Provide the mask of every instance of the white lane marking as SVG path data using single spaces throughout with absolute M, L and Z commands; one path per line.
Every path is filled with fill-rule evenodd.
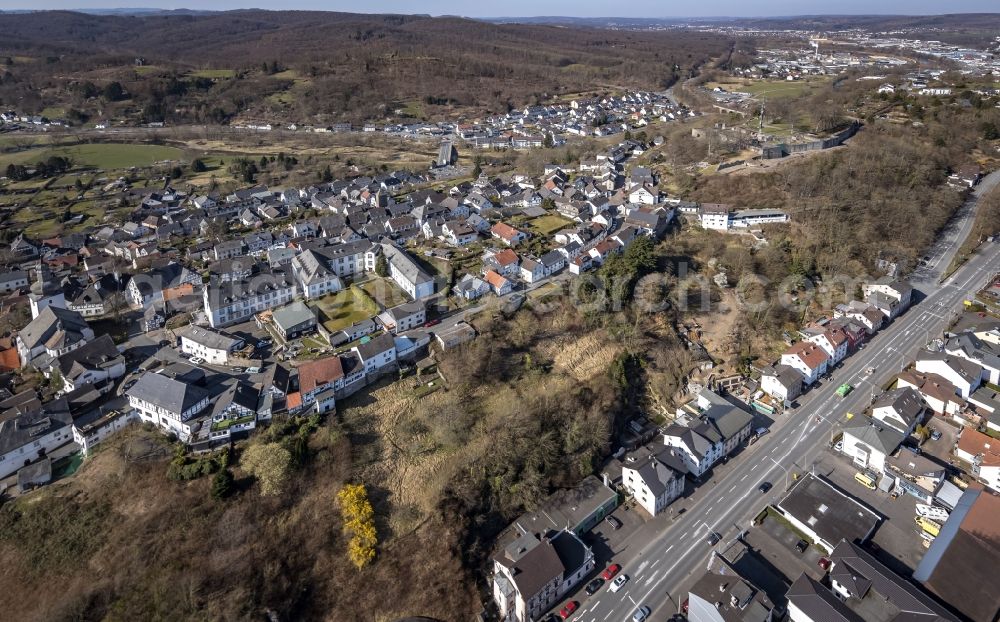
M 652 562 L 651 567 L 651 568 L 656 566 L 662 560 L 661 558 L 657 558 L 656 560 Z

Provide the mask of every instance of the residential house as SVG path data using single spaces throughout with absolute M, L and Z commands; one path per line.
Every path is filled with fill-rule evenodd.
M 204 375 L 188 372 L 189 379 L 183 376 L 179 379 L 163 373 L 145 372 L 126 393 L 131 408 L 135 410 L 140 420 L 154 424 L 166 432 L 174 434 L 184 442 L 189 441 L 197 430 L 192 420 L 209 406 L 209 393 L 203 388 L 188 380 L 203 382 Z
M 29 277 L 27 272 L 22 270 L 14 270 L 0 274 L 0 293 L 4 294 L 28 288 L 29 286 Z
M 539 262 L 533 259 L 523 258 L 520 265 L 519 273 L 522 280 L 529 284 L 538 282 L 545 277 L 545 267 Z
M 865 543 L 871 538 L 882 521 L 883 517 L 822 476 L 808 473 L 794 481 L 782 499 L 772 506 L 786 520 L 807 539 L 829 553 L 843 540 Z
M 556 250 L 554 250 L 542 255 L 537 262 L 542 266 L 544 276 L 550 276 L 562 270 L 567 265 L 566 256 Z
M 272 325 L 282 338 L 286 340 L 294 339 L 317 331 L 317 319 L 314 311 L 303 302 L 297 300 L 285 306 L 275 309 L 272 313 Z
M 491 227 L 491 233 L 492 237 L 499 239 L 504 242 L 507 246 L 513 247 L 528 239 L 529 235 L 507 224 L 500 222 Z
M 860 469 L 868 469 L 877 474 L 884 470 L 887 457 L 892 455 L 898 449 L 905 437 L 903 433 L 874 419 L 860 416 L 853 418 L 850 423 L 844 426 L 842 441 L 843 453 L 850 458 Z
M 683 493 L 685 485 L 684 477 L 686 470 L 683 459 L 677 455 L 677 448 L 660 446 L 642 447 L 626 455 L 623 462 L 622 473 L 622 486 L 649 515 L 654 517 L 665 511 L 668 506 Z
M 498 252 L 488 251 L 484 256 L 484 265 L 485 269 L 491 269 L 500 274 L 506 277 L 513 277 L 518 275 L 519 271 L 519 264 L 520 260 L 517 254 L 511 249 L 504 249 Z
M 101 395 L 111 389 L 114 380 L 122 377 L 125 373 L 125 358 L 118 350 L 109 334 L 103 334 L 95 339 L 58 357 L 50 366 L 47 374 L 50 378 L 57 372 L 62 384 L 59 393 L 68 393 L 90 383 Z
M 972 332 L 964 332 L 948 339 L 945 343 L 944 350 L 949 355 L 960 357 L 978 364 L 982 367 L 984 380 L 995 385 L 1000 384 L 1000 346 L 982 339 Z
M 405 292 L 414 300 L 421 300 L 433 295 L 435 291 L 435 281 L 406 251 L 399 247 L 391 244 L 382 244 L 381 248 L 387 259 L 390 277 Z
M 245 433 L 255 428 L 258 420 L 267 420 L 271 418 L 272 395 L 242 380 L 235 380 L 226 381 L 223 392 L 216 398 L 209 416 L 210 421 L 209 438 L 215 441 L 230 438 L 239 433 Z
M 222 283 L 217 282 L 205 287 L 203 291 L 204 309 L 211 327 L 216 328 L 248 320 L 261 311 L 285 305 L 291 301 L 295 294 L 295 281 L 291 275 L 280 270 L 260 272 L 251 279 L 245 281 Z
M 701 205 L 699 217 L 702 228 L 709 229 L 727 231 L 730 227 L 730 214 L 732 210 L 731 205 L 707 203 Z
M 492 270 L 488 270 L 484 276 L 484 280 L 496 296 L 502 296 L 511 292 L 513 288 L 512 282 L 498 273 Z
M 353 346 L 352 351 L 356 353 L 364 367 L 364 374 L 371 374 L 379 371 L 386 367 L 395 363 L 397 356 L 394 338 L 390 333 L 383 333 L 367 342 Z
M 695 417 L 690 425 L 672 424 L 664 430 L 664 444 L 678 449 L 678 453 L 689 473 L 695 478 L 699 478 L 709 470 L 716 462 L 734 451 L 749 438 L 753 415 L 710 390 L 705 389 L 701 391 L 693 402 L 685 405 L 678 409 L 678 417 Z
M 914 429 L 923 420 L 925 406 L 920 396 L 914 389 L 907 387 L 900 387 L 892 390 L 882 395 L 872 406 L 872 418 L 882 424 L 899 432 L 905 437 L 910 435 Z
M 880 310 L 887 318 L 892 319 L 896 317 L 908 307 L 911 301 L 912 293 L 912 285 L 896 280 L 884 280 L 871 283 L 867 283 L 862 286 L 862 291 L 867 302 Z
M 455 285 L 452 290 L 453 294 L 458 297 L 468 301 L 475 300 L 481 297 L 491 290 L 490 284 L 476 276 L 466 273 Z
M 196 287 L 201 287 L 202 279 L 198 273 L 192 271 L 177 263 L 170 263 L 160 268 L 155 268 L 147 272 L 133 275 L 126 286 L 125 295 L 130 305 L 134 308 L 138 309 L 150 306 L 158 306 L 162 308 L 169 302 L 183 303 L 185 298 L 193 296 Z
M 417 300 L 392 307 L 387 309 L 377 316 L 378 320 L 389 333 L 397 334 L 414 328 L 421 327 L 426 321 L 426 306 L 424 302 Z
M 72 417 L 65 398 L 54 399 L 44 404 L 40 403 L 33 391 L 24 405 L 12 409 L 11 416 L 0 421 L 0 478 L 5 478 L 37 460 L 44 460 L 51 452 L 73 440 L 72 427 Z
M 969 470 L 977 479 L 995 492 L 1000 493 L 1000 440 L 980 432 L 970 427 L 963 427 L 954 450 L 955 456 L 970 465 Z
M 204 359 L 206 363 L 214 365 L 229 365 L 231 356 L 245 345 L 244 340 L 223 332 L 190 324 L 174 330 L 175 334 L 179 338 L 181 352 L 196 357 Z
M 881 310 L 867 303 L 856 301 L 852 301 L 847 304 L 837 305 L 834 311 L 835 318 L 846 318 L 854 320 L 864 326 L 868 334 L 871 335 L 878 331 L 883 325 L 886 317 Z
M 945 378 L 933 373 L 920 373 L 911 369 L 899 374 L 897 378 L 897 387 L 913 389 L 919 394 L 927 407 L 936 414 L 953 416 L 959 413 L 965 406 L 964 401 L 959 397 L 957 388 Z
M 785 403 L 793 402 L 802 393 L 802 375 L 795 369 L 787 365 L 780 364 L 762 369 L 761 384 L 761 389 L 770 396 Z
M 327 412 L 335 408 L 335 395 L 337 390 L 342 388 L 345 376 L 342 362 L 340 356 L 330 356 L 306 362 L 299 366 L 299 390 L 302 406 L 314 408 L 318 413 Z
M 47 306 L 23 329 L 19 332 L 16 339 L 17 349 L 22 366 L 33 366 L 40 369 L 46 368 L 53 359 L 82 346 L 94 339 L 94 332 L 78 312 L 51 306 Z
M 832 328 L 807 338 L 808 341 L 817 345 L 828 355 L 828 366 L 834 366 L 847 356 L 849 343 L 846 333 L 842 330 L 838 328 Z
M 917 357 L 915 363 L 915 370 L 922 373 L 933 373 L 943 378 L 954 386 L 961 397 L 968 399 L 973 392 L 981 385 L 984 373 L 981 365 L 967 359 L 940 352 L 930 352 L 921 350 Z
M 539 619 L 587 576 L 595 568 L 594 554 L 578 535 L 569 530 L 555 531 L 538 534 L 515 526 L 515 538 L 493 557 L 493 597 L 499 612 L 499 619 L 503 622 L 533 622 Z
M 821 347 L 814 343 L 807 341 L 801 341 L 789 347 L 782 355 L 780 363 L 796 370 L 801 374 L 805 385 L 811 385 L 827 372 L 830 357 Z

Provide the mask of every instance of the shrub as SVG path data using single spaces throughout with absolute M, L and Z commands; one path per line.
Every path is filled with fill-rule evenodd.
M 272 496 L 280 494 L 283 490 L 288 478 L 292 457 L 289 451 L 278 442 L 252 444 L 244 453 L 240 462 L 242 467 L 254 476 L 259 482 L 262 496 Z
M 338 494 L 338 499 L 341 505 L 341 510 L 344 521 L 344 530 L 352 535 L 348 547 L 348 557 L 355 566 L 360 569 L 370 563 L 375 557 L 377 541 L 377 536 L 374 519 L 374 512 L 363 484 L 346 484 Z

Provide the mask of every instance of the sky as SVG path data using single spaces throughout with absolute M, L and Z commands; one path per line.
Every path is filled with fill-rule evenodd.
M 739 17 L 837 14 L 923 14 L 989 12 L 1000 12 L 1000 0 L 698 0 L 632 0 L 626 3 L 612 3 L 602 0 L 407 0 L 224 0 L 0 0 L 0 9 L 143 8 L 222 10 L 243 8 L 328 10 L 367 13 L 416 13 L 438 15 L 461 15 L 470 17 L 545 16 L 612 17 L 696 17 L 731 16 Z

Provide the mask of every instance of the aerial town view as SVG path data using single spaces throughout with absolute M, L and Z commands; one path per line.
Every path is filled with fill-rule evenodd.
M 0 589 L 4 622 L 252 621 L 276 622 L 1000 622 L 1000 7 L 992 0 L 669 2 L 393 2 L 184 0 L 0 2 Z

